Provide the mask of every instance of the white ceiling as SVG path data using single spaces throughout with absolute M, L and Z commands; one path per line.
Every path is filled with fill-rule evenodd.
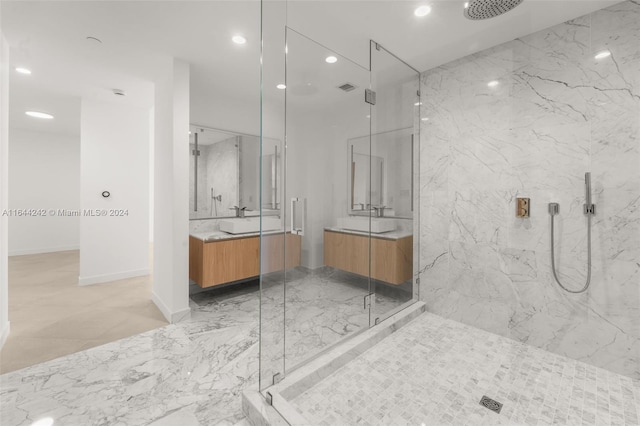
M 30 77 L 12 73 L 10 84 L 11 126 L 69 133 L 79 133 L 79 106 L 81 98 L 97 99 L 146 107 L 153 103 L 153 81 L 158 64 L 169 55 L 191 63 L 191 121 L 205 126 L 256 134 L 258 128 L 260 69 L 260 1 L 230 1 L 81 1 L 61 2 L 1 1 L 1 29 L 11 45 L 11 66 L 27 66 L 34 72 Z M 505 15 L 486 21 L 469 21 L 462 16 L 463 1 L 324 1 L 266 1 L 264 11 L 269 20 L 265 25 L 266 37 L 281 51 L 285 14 L 289 26 L 366 68 L 369 64 L 369 39 L 373 39 L 421 71 L 582 15 L 617 2 L 605 0 L 593 1 L 572 0 L 560 1 L 525 0 L 522 5 Z M 279 57 L 271 62 L 265 72 L 265 97 L 283 97 L 274 85 L 283 79 L 284 61 Z M 26 108 L 49 111 L 57 118 L 47 123 L 23 116 Z M 424 3 L 432 5 L 432 14 L 422 18 L 415 17 L 412 10 Z M 230 43 L 231 36 L 241 32 L 249 41 L 241 46 Z M 126 90 L 127 97 L 115 97 L 110 91 L 115 88 Z M 87 36 L 99 37 L 103 44 L 87 41 Z M 320 61 L 318 67 L 331 66 Z

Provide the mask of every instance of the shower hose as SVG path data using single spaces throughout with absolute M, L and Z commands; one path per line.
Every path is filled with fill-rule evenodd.
M 555 264 L 554 241 L 554 218 L 555 214 L 551 212 L 551 264 L 554 278 L 561 288 L 570 293 L 581 293 L 587 290 L 590 284 L 591 278 L 591 269 L 592 265 L 591 258 L 591 214 L 587 214 L 587 219 L 588 223 L 587 228 L 587 248 L 588 252 L 587 271 L 587 275 L 586 282 L 583 288 L 579 290 L 573 290 L 569 289 L 562 284 L 558 277 L 556 270 Z

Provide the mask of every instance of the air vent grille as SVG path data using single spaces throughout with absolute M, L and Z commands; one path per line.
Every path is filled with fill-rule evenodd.
M 356 87 L 356 86 L 350 83 L 345 83 L 337 87 L 345 92 L 349 92 L 355 89 Z

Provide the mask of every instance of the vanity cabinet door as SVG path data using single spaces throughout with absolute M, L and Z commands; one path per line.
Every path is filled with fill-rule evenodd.
M 395 240 L 391 240 L 376 238 L 371 238 L 371 257 L 372 255 L 371 274 L 372 278 L 391 284 L 398 285 L 412 278 L 413 246 L 413 237 L 407 237 Z
M 324 264 L 338 269 L 364 276 L 369 276 L 369 237 L 338 232 L 324 231 Z
M 249 238 L 241 238 L 212 242 L 204 244 L 203 265 L 203 283 L 202 287 L 207 287 L 253 277 L 259 275 L 259 248 L 260 244 L 258 236 Z
M 401 238 L 394 240 L 379 238 L 373 238 L 347 233 L 324 231 L 324 264 L 342 270 L 364 276 L 369 276 L 373 279 L 396 285 L 401 284 L 412 278 L 413 246 L 412 237 Z M 371 272 L 369 268 L 369 251 L 372 257 Z
M 290 269 L 301 265 L 301 252 L 302 236 L 287 233 L 285 237 L 281 234 L 263 236 L 264 241 L 262 249 L 269 252 L 262 256 L 263 261 L 262 270 L 263 274 L 280 271 L 284 269 Z M 286 237 L 286 264 L 282 261 L 285 254 L 285 249 L 284 245 Z

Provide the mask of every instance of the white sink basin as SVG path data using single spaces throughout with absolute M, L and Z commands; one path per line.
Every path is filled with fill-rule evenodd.
M 236 218 L 221 220 L 219 224 L 220 230 L 228 233 L 235 234 L 252 233 L 260 231 L 260 217 L 247 217 L 243 218 Z M 269 231 L 281 229 L 281 222 L 279 217 L 262 217 L 262 231 Z
M 338 228 L 365 232 L 380 233 L 394 231 L 396 228 L 395 220 L 380 218 L 373 218 L 358 216 L 350 216 L 348 217 L 338 218 L 337 223 Z

